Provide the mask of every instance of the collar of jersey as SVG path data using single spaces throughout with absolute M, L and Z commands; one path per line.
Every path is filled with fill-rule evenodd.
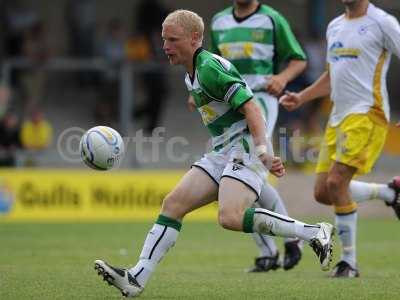
M 232 7 L 232 13 L 233 17 L 237 23 L 240 23 L 246 20 L 255 14 L 259 11 L 261 7 L 261 3 L 259 3 L 257 7 L 254 12 L 253 12 L 246 16 L 242 17 L 238 17 L 235 13 L 234 7 Z
M 195 52 L 193 56 L 193 77 L 192 77 L 189 72 L 188 74 L 192 85 L 193 85 L 195 77 L 196 63 L 197 56 L 204 50 L 202 47 L 199 47 Z

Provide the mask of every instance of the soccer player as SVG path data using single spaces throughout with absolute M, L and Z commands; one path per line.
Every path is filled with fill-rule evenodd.
M 306 69 L 306 57 L 301 47 L 297 41 L 286 19 L 274 9 L 256 0 L 235 0 L 234 5 L 216 14 L 212 21 L 210 51 L 228 59 L 237 69 L 253 92 L 255 101 L 259 106 L 267 123 L 267 136 L 272 137 L 278 114 L 278 102 L 277 98 L 281 95 L 287 84 Z M 267 235 L 263 236 L 253 232 L 253 237 L 260 251 L 260 256 L 255 259 L 255 266 L 249 269 L 250 272 L 263 272 L 280 267 L 278 250 L 273 237 Z M 257 204 L 263 208 L 272 210 L 283 215 L 287 215 L 287 210 L 277 191 L 267 182 L 262 188 L 260 197 Z M 285 270 L 293 268 L 301 258 L 301 250 L 302 246 L 300 240 L 286 239 L 283 266 Z M 278 73 L 279 68 L 283 63 L 287 63 L 286 67 Z
M 327 31 L 328 52 L 327 57 L 329 68 L 314 84 L 299 93 L 288 93 L 280 99 L 281 104 L 289 110 L 295 109 L 301 105 L 314 99 L 329 95 L 334 104 L 326 130 L 316 170 L 315 199 L 322 204 L 333 205 L 336 215 L 336 224 L 342 245 L 342 257 L 332 272 L 332 277 L 359 277 L 356 258 L 356 239 L 357 203 L 377 198 L 382 200 L 389 206 L 393 208 L 398 218 L 400 218 L 400 177 L 396 177 L 388 184 L 367 183 L 353 180 L 353 176 L 370 172 L 384 145 L 389 123 L 389 106 L 386 85 L 386 76 L 392 52 L 400 58 L 400 26 L 395 18 L 372 4 L 367 0 L 341 0 L 345 6 L 345 13 L 332 21 L 329 25 Z
M 186 214 L 213 201 L 218 198 L 218 222 L 226 229 L 249 233 L 255 232 L 285 237 L 300 238 L 308 242 L 317 255 L 323 270 L 328 270 L 332 252 L 333 226 L 327 223 L 319 223 L 315 225 L 309 225 L 285 216 L 260 208 L 250 208 L 260 193 L 267 169 L 276 176 L 283 176 L 285 171 L 280 159 L 274 156 L 265 135 L 265 124 L 260 111 L 253 99 L 253 95 L 233 65 L 228 61 L 201 48 L 203 38 L 204 26 L 202 19 L 195 13 L 185 10 L 178 10 L 168 15 L 162 25 L 163 48 L 172 65 L 183 65 L 187 72 L 185 80 L 188 89 L 193 96 L 204 123 L 212 137 L 213 151 L 204 155 L 184 176 L 174 189 L 164 199 L 160 215 L 147 236 L 138 263 L 131 269 L 122 269 L 113 267 L 101 260 L 95 260 L 95 269 L 106 281 L 120 290 L 124 296 L 134 297 L 141 293 L 157 265 L 165 254 L 175 243 L 182 225 L 182 221 Z

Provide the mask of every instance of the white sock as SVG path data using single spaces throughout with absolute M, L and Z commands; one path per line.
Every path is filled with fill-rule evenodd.
M 299 238 L 308 242 L 315 237 L 320 227 L 317 225 L 309 225 L 286 216 L 281 215 L 261 208 L 256 208 L 254 212 L 253 227 L 253 231 L 263 234 L 269 234 L 269 235 L 293 238 Z
M 393 203 L 395 196 L 395 191 L 387 186 L 386 184 L 381 184 L 361 182 L 362 181 L 351 180 L 349 189 L 351 197 L 354 201 L 359 203 L 362 202 L 375 199 L 379 199 L 384 201 L 388 203 Z
M 338 235 L 341 241 L 342 245 L 342 253 L 341 260 L 343 260 L 350 264 L 354 268 L 356 268 L 356 240 L 357 218 L 357 211 L 349 214 L 343 215 L 336 215 L 336 226 L 338 230 Z
M 288 214 L 284 203 L 281 197 L 278 192 L 271 184 L 267 182 L 262 186 L 260 197 L 257 202 L 261 208 L 264 208 L 282 215 L 287 216 Z M 267 243 L 271 247 L 275 247 L 275 252 L 271 252 L 276 254 L 277 249 L 276 244 L 270 236 L 264 235 L 262 241 L 258 236 L 258 234 L 254 233 L 253 237 L 257 245 L 261 252 L 267 252 L 268 250 L 264 244 Z M 299 239 L 295 238 L 286 238 L 284 242 L 291 242 Z
M 287 216 L 288 214 L 285 206 L 279 194 L 275 188 L 270 184 L 269 183 L 265 183 L 262 187 L 261 191 L 260 196 L 257 202 L 259 203 L 260 207 L 277 213 L 283 215 Z
M 287 212 L 281 198 L 275 188 L 267 182 L 262 187 L 260 196 L 255 206 L 263 208 L 272 211 L 276 212 L 283 215 L 287 215 Z M 260 256 L 275 256 L 278 250 L 275 242 L 273 237 L 269 235 L 264 235 L 257 233 L 253 233 L 252 235 L 255 242 L 260 252 Z
M 266 256 L 271 257 L 275 256 L 277 254 L 278 250 L 276 244 L 274 240 L 271 236 L 257 233 L 252 233 L 253 238 L 256 244 L 259 249 L 260 257 Z
M 129 269 L 129 273 L 135 278 L 142 287 L 144 287 L 158 264 L 166 253 L 175 243 L 177 239 L 179 232 L 174 228 L 165 225 L 155 224 L 149 232 L 146 239 L 138 262 L 133 268 Z

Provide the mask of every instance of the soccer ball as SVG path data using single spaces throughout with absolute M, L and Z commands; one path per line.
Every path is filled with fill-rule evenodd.
M 119 165 L 124 153 L 124 143 L 119 133 L 115 130 L 109 127 L 103 126 L 97 126 L 88 130 L 82 137 L 80 141 L 80 151 L 81 157 L 84 163 L 91 168 L 98 170 L 108 170 Z

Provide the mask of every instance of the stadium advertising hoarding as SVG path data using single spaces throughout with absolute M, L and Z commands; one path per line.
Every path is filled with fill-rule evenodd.
M 183 175 L 184 171 L 123 171 L 101 172 L 77 170 L 49 170 L 5 169 L 0 171 L 0 222 L 47 221 L 51 222 L 78 221 L 129 221 L 154 220 L 159 213 L 162 200 L 175 185 Z M 216 205 L 212 204 L 189 215 L 187 219 L 216 219 Z

